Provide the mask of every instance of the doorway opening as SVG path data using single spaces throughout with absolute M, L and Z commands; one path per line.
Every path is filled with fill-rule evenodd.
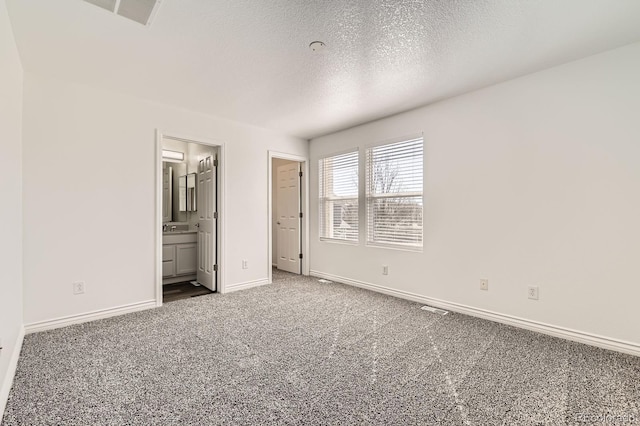
M 156 226 L 156 304 L 160 306 L 165 302 L 222 291 L 222 283 L 220 277 L 221 251 L 221 178 L 223 145 L 199 140 L 190 139 L 164 134 L 158 131 L 157 140 L 157 179 Z
M 269 271 L 269 282 L 273 282 L 273 270 L 305 275 L 309 275 L 308 248 L 308 202 L 307 198 L 308 190 L 308 162 L 306 158 L 287 154 L 269 152 L 269 257 L 271 264 Z

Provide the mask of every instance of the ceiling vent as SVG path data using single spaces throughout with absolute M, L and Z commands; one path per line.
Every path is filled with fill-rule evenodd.
M 157 11 L 162 0 L 84 0 L 87 2 L 134 21 L 147 26 L 151 24 L 151 22 Z

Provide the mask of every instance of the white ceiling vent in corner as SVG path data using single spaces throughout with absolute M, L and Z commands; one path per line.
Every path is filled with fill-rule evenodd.
M 84 0 L 89 3 L 90 3 L 107 10 L 114 12 L 116 4 L 116 0 Z
M 84 0 L 87 2 L 115 13 L 119 15 L 137 22 L 144 25 L 150 25 L 153 17 L 154 17 L 161 2 L 161 0 Z
M 121 0 L 117 12 L 120 15 L 145 25 L 150 25 L 153 16 L 160 3 L 160 0 Z

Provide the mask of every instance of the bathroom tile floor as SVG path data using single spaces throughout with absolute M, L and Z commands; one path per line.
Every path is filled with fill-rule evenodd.
M 188 298 L 200 296 L 213 293 L 211 290 L 203 286 L 195 286 L 188 281 L 179 283 L 163 285 L 163 303 L 166 303 Z

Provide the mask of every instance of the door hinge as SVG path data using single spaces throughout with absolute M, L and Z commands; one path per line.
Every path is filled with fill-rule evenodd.
M 301 218 L 303 218 L 303 214 L 301 211 L 299 214 L 300 219 Z
M 216 272 L 218 271 L 218 266 L 219 265 L 215 264 L 213 266 L 213 271 Z
M 216 158 L 213 162 L 214 167 L 218 167 L 218 161 Z
M 214 212 L 213 214 L 213 218 L 216 219 L 218 219 L 218 212 Z
M 299 255 L 300 260 L 301 259 L 303 258 L 303 254 L 301 252 Z
M 303 176 L 303 172 L 301 170 L 299 173 L 299 177 L 302 177 Z

